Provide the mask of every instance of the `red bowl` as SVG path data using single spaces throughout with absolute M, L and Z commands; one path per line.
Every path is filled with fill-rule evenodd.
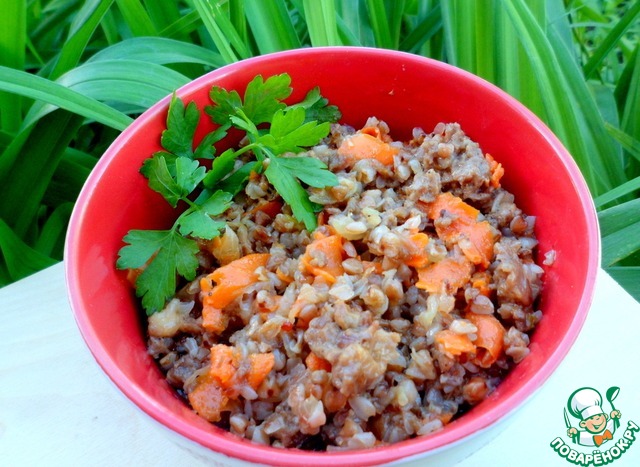
M 334 465 L 367 465 L 431 454 L 473 438 L 476 432 L 486 431 L 521 405 L 544 383 L 564 358 L 579 333 L 591 303 L 599 257 L 599 235 L 594 207 L 585 183 L 571 156 L 547 127 L 534 114 L 498 88 L 473 75 L 443 63 L 409 54 L 385 50 L 347 47 L 301 49 L 253 58 L 215 70 L 176 91 L 183 100 L 194 100 L 200 108 L 209 103 L 208 92 L 213 84 L 242 92 L 249 81 L 259 73 L 265 77 L 285 72 L 291 74 L 295 100 L 301 98 L 310 89 L 319 84 L 322 94 L 341 109 L 344 122 L 358 128 L 372 115 L 389 123 L 395 139 L 409 138 L 413 127 L 419 126 L 430 132 L 438 122 L 459 122 L 463 130 L 505 167 L 504 187 L 515 194 L 517 203 L 525 212 L 538 217 L 536 230 L 541 252 L 556 250 L 556 263 L 546 268 L 545 285 L 539 305 L 545 315 L 532 336 L 529 356 L 514 369 L 487 400 L 437 433 L 388 446 L 362 451 L 321 453 L 266 447 L 251 443 L 215 427 L 193 413 L 172 390 L 148 353 L 137 301 L 123 273 L 114 268 L 123 237 L 129 229 L 166 228 L 172 224 L 171 211 L 159 195 L 150 190 L 138 170 L 143 160 L 159 149 L 159 138 L 165 122 L 169 96 L 150 108 L 119 136 L 101 159 L 82 190 L 70 222 L 66 247 L 66 275 L 71 305 L 81 333 L 99 365 L 127 397 L 158 422 L 215 453 L 254 462 L 287 465 L 329 464 Z M 197 135 L 201 136 L 212 128 L 208 118 L 202 118 Z

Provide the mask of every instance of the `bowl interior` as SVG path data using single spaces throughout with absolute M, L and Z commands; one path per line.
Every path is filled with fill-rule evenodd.
M 395 139 L 408 139 L 416 125 L 430 132 L 438 122 L 458 122 L 468 135 L 505 167 L 504 186 L 515 194 L 517 204 L 527 213 L 536 216 L 540 253 L 556 250 L 556 262 L 546 269 L 545 287 L 539 304 L 545 315 L 531 339 L 531 354 L 512 371 L 491 397 L 438 433 L 388 447 L 354 453 L 310 453 L 259 447 L 222 431 L 199 418 L 176 397 L 147 353 L 136 299 L 123 273 L 113 267 L 125 233 L 130 229 L 167 228 L 173 222 L 171 210 L 161 197 L 150 190 L 138 170 L 143 160 L 159 149 L 159 137 L 164 125 L 168 97 L 137 119 L 109 148 L 90 177 L 79 198 L 70 224 L 66 253 L 67 278 L 71 302 L 81 332 L 99 364 L 124 393 L 152 417 L 197 442 L 218 451 L 252 461 L 271 459 L 282 466 L 313 462 L 319 456 L 334 463 L 370 463 L 387 461 L 443 447 L 485 427 L 513 410 L 545 381 L 567 352 L 584 321 L 592 295 L 599 254 L 598 232 L 594 210 L 586 187 L 572 159 L 551 132 L 528 110 L 493 86 L 476 77 L 442 63 L 407 54 L 382 50 L 353 48 L 323 48 L 292 51 L 249 59 L 209 73 L 180 89 L 177 94 L 185 100 L 194 100 L 200 108 L 209 103 L 208 92 L 213 84 L 243 92 L 247 83 L 258 73 L 265 77 L 284 72 L 291 74 L 295 99 L 302 98 L 307 91 L 319 84 L 322 94 L 339 107 L 345 122 L 359 129 L 371 115 L 387 122 Z M 198 136 L 213 128 L 207 117 L 201 118 Z

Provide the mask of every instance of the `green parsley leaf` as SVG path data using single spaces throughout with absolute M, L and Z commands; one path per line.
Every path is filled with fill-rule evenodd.
M 130 268 L 135 269 L 144 266 L 149 260 L 161 247 L 169 231 L 139 230 L 130 230 L 122 240 L 128 244 L 120 249 L 118 259 L 115 265 L 120 269 L 126 269 Z
M 176 181 L 168 169 L 165 157 L 161 154 L 156 154 L 148 163 L 145 170 L 149 183 L 150 188 L 159 193 L 164 197 L 171 206 L 175 208 L 185 193 L 181 187 Z
M 284 73 L 283 74 L 271 76 L 264 82 L 261 75 L 256 76 L 248 85 L 245 92 L 243 110 L 246 116 L 256 125 L 271 122 L 274 115 L 278 110 L 284 109 L 287 105 L 281 102 L 292 94 L 292 88 L 290 87 L 291 79 L 288 74 Z
M 204 136 L 194 152 L 194 158 L 199 159 L 212 159 L 216 151 L 214 144 L 226 137 L 229 129 L 230 125 L 223 125 Z
M 314 205 L 309 199 L 307 192 L 300 184 L 293 173 L 284 165 L 280 162 L 284 159 L 277 156 L 272 156 L 269 160 L 269 165 L 265 171 L 265 175 L 269 181 L 276 189 L 287 204 L 289 204 L 295 217 L 302 222 L 303 222 L 307 230 L 312 231 L 317 227 L 317 219 L 314 213 Z
M 256 161 L 245 164 L 225 179 L 219 184 L 219 189 L 234 195 L 234 196 L 244 189 L 251 173 L 252 172 L 260 173 L 262 168 L 262 161 Z
M 189 195 L 205 177 L 206 173 L 206 168 L 199 165 L 198 161 L 189 159 L 182 157 L 180 157 L 175 160 L 176 174 L 175 179 L 177 184 L 180 188 L 182 197 Z
M 156 153 L 151 159 L 147 161 L 143 167 L 144 172 L 148 179 L 150 188 L 162 195 L 172 207 L 176 207 L 178 202 L 190 194 L 205 176 L 206 168 L 199 165 L 198 161 L 192 160 L 185 157 L 177 157 L 174 161 L 174 169 L 175 175 L 171 173 L 167 164 L 164 153 Z
M 211 239 L 219 235 L 221 230 L 225 229 L 226 223 L 212 218 L 221 214 L 228 209 L 231 204 L 232 198 L 232 194 L 221 191 L 217 191 L 200 203 L 199 202 L 202 197 L 202 195 L 197 199 L 195 204 L 178 219 L 179 230 L 182 235 L 190 235 L 204 239 Z M 209 194 L 205 190 L 203 193 Z
M 304 107 L 306 111 L 305 121 L 331 122 L 332 123 L 339 121 L 342 116 L 337 106 L 333 105 L 328 105 L 328 100 L 320 95 L 320 88 L 316 86 L 316 87 L 309 91 L 304 99 L 299 103 L 290 106 L 289 108 Z
M 200 113 L 195 102 L 191 102 L 185 107 L 183 101 L 179 98 L 174 93 L 169 108 L 167 118 L 167 129 L 162 132 L 161 139 L 161 144 L 164 149 L 180 157 L 184 157 L 193 158 L 193 139 L 200 117 Z
M 206 188 L 211 189 L 221 180 L 233 171 L 237 157 L 237 153 L 232 149 L 228 149 L 213 160 L 211 169 L 207 173 L 207 174 L 203 180 L 203 184 Z
M 236 91 L 228 91 L 215 85 L 210 92 L 210 97 L 214 105 L 205 107 L 205 112 L 210 115 L 214 122 L 222 125 L 228 123 L 233 116 L 237 116 L 239 111 L 243 111 L 247 118 L 256 126 L 262 123 L 270 123 L 276 111 L 286 108 L 286 104 L 282 101 L 291 95 L 292 89 L 290 85 L 291 79 L 287 73 L 272 76 L 263 81 L 262 75 L 257 75 L 247 86 L 244 96 L 244 103 Z
M 267 147 L 275 154 L 281 154 L 287 152 L 292 152 L 297 153 L 303 151 L 305 147 L 310 147 L 316 145 L 325 137 L 329 134 L 330 128 L 330 124 L 326 122 L 318 124 L 316 121 L 304 123 L 305 119 L 305 109 L 302 107 L 297 107 L 286 111 L 279 110 L 274 115 L 270 129 L 268 134 L 263 135 L 258 138 L 257 142 Z
M 164 151 L 158 151 L 153 154 L 151 158 L 147 158 L 140 169 L 140 173 L 147 178 L 149 178 L 152 171 L 155 163 L 158 162 L 153 160 L 158 157 L 163 157 L 165 160 L 165 164 L 171 176 L 175 178 L 175 161 L 177 158 L 177 156 L 171 153 Z
M 215 104 L 212 106 L 206 106 L 205 111 L 211 118 L 214 122 L 220 125 L 227 125 L 230 121 L 230 117 L 236 114 L 237 110 L 242 108 L 242 101 L 237 91 L 234 90 L 230 92 L 223 88 L 217 86 L 213 86 L 209 93 L 211 101 Z
M 182 236 L 173 229 L 166 231 L 152 231 L 132 230 L 124 237 L 124 241 L 130 244 L 121 249 L 117 267 L 122 268 L 141 267 L 144 263 L 140 264 L 141 259 L 151 252 L 146 261 L 156 252 L 155 256 L 136 280 L 136 295 L 142 298 L 142 304 L 148 315 L 160 310 L 165 306 L 166 301 L 174 295 L 177 286 L 176 275 L 179 274 L 187 280 L 194 280 L 198 264 L 196 255 L 199 250 L 196 241 Z
M 339 183 L 336 175 L 330 171 L 324 162 L 318 159 L 310 157 L 297 156 L 295 157 L 279 157 L 278 163 L 296 176 L 301 181 L 312 187 L 321 188 L 329 186 L 335 186 Z
M 200 117 L 198 108 L 193 101 L 186 105 L 174 94 L 168 109 L 166 121 L 167 127 L 162 133 L 160 140 L 163 150 L 155 153 L 143 163 L 140 172 L 148 179 L 149 187 L 161 194 L 174 209 L 181 200 L 189 207 L 177 218 L 171 230 L 153 231 L 131 230 L 125 237 L 116 265 L 120 269 L 145 268 L 136 281 L 136 291 L 148 315 L 162 309 L 175 292 L 178 275 L 190 281 L 194 279 L 199 266 L 197 255 L 200 246 L 194 238 L 210 239 L 220 235 L 227 224 L 218 218 L 230 207 L 233 197 L 244 188 L 252 172 L 263 173 L 290 208 L 295 216 L 310 232 L 317 227 L 316 213 L 323 207 L 312 202 L 301 182 L 312 187 L 336 186 L 338 179 L 320 160 L 308 157 L 279 157 L 284 153 L 298 153 L 319 143 L 330 132 L 330 123 L 340 118 L 340 112 L 320 95 L 319 87 L 309 91 L 303 101 L 289 106 L 284 102 L 292 93 L 290 75 L 280 74 L 265 79 L 257 75 L 247 86 L 242 99 L 238 93 L 215 86 L 209 91 L 212 104 L 203 109 L 219 127 L 205 135 L 194 150 L 194 140 Z M 229 149 L 215 158 L 215 144 L 225 138 L 231 126 L 244 132 L 246 144 L 241 147 Z M 210 170 L 199 164 L 199 159 L 213 159 Z M 234 171 L 239 159 L 244 163 Z M 269 164 L 263 163 L 268 156 Z

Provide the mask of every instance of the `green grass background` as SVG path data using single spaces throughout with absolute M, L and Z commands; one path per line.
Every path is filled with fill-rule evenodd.
M 603 244 L 602 266 L 638 300 L 640 293 L 640 0 L 68 0 L 0 0 L 0 271 L 0 287 L 62 260 L 65 230 L 78 192 L 100 155 L 135 116 L 189 80 L 234 61 L 266 53 L 307 46 L 356 45 L 402 50 L 448 62 L 489 80 L 521 101 L 545 121 L 571 152 L 586 179 L 598 209 Z

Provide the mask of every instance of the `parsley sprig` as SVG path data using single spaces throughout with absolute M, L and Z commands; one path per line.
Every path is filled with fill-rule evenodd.
M 184 209 L 169 230 L 132 230 L 122 239 L 126 244 L 120 251 L 116 266 L 121 269 L 143 269 L 136 280 L 136 291 L 148 316 L 160 310 L 175 292 L 179 275 L 189 281 L 195 278 L 199 263 L 196 255 L 199 251 L 197 239 L 210 240 L 220 235 L 227 225 L 220 217 L 230 206 L 235 195 L 242 191 L 252 172 L 263 174 L 291 209 L 293 214 L 310 231 L 316 228 L 316 205 L 312 203 L 302 183 L 317 188 L 337 185 L 338 179 L 319 159 L 303 156 L 293 156 L 319 143 L 330 132 L 330 123 L 338 120 L 341 116 L 337 108 L 328 104 L 317 87 L 308 92 L 303 101 L 288 105 L 284 102 L 292 93 L 290 76 L 285 73 L 264 79 L 259 74 L 248 85 L 242 98 L 237 91 L 214 86 L 210 92 L 211 104 L 203 109 L 218 127 L 203 137 L 194 150 L 194 136 L 202 114 L 193 101 L 186 104 L 174 94 L 168 109 L 166 130 L 162 132 L 160 142 L 163 149 L 145 161 L 140 171 L 148 180 L 149 187 L 163 196 L 172 207 Z M 225 138 L 232 127 L 245 132 L 247 144 L 216 155 L 215 144 Z M 204 159 L 212 159 L 210 169 L 200 163 Z

